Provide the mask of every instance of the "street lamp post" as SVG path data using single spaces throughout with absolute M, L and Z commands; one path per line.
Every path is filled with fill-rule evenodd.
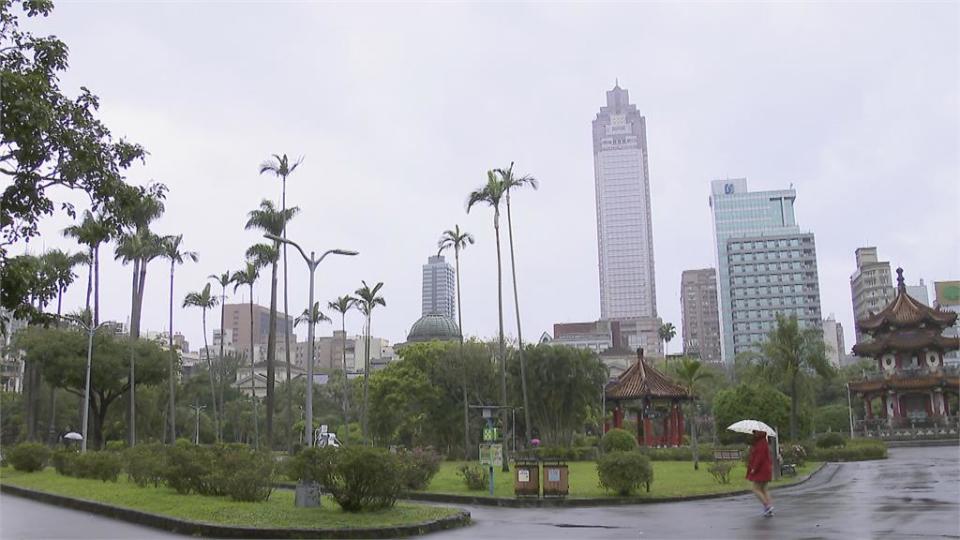
M 308 326 L 308 349 L 305 420 L 305 431 L 308 447 L 314 446 L 313 427 L 313 383 L 314 379 L 313 368 L 315 352 L 314 322 L 310 320 Z M 337 249 L 327 250 L 319 258 L 315 258 L 315 252 L 311 251 L 309 258 L 298 244 L 288 239 L 272 234 L 266 234 L 265 237 L 271 240 L 292 245 L 299 251 L 307 264 L 309 272 L 309 301 L 307 310 L 311 318 L 314 304 L 314 281 L 315 271 L 321 261 L 328 255 L 332 254 L 352 256 L 358 255 L 358 251 Z
M 199 430 L 200 424 L 199 417 L 200 411 L 205 409 L 206 406 L 199 405 L 198 398 L 196 398 L 195 403 L 191 408 L 195 410 L 196 416 L 195 444 L 199 446 Z
M 89 410 L 89 404 L 91 380 L 92 353 L 94 332 L 108 323 L 106 322 L 95 325 L 89 324 L 81 318 L 69 316 L 65 316 L 64 318 L 69 320 L 81 326 L 88 334 L 88 343 L 87 358 L 85 380 L 84 405 L 82 424 L 82 431 L 81 452 L 85 453 L 87 449 Z

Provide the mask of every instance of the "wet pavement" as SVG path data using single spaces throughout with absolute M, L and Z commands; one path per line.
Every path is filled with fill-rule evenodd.
M 777 514 L 771 518 L 760 517 L 761 506 L 751 495 L 698 501 L 597 508 L 506 509 L 474 506 L 464 508 L 472 513 L 474 524 L 466 528 L 431 534 L 426 538 L 508 538 L 512 539 L 557 538 L 711 539 L 920 538 L 960 538 L 960 447 L 891 448 L 890 460 L 830 465 L 804 485 L 772 491 Z M 177 536 L 157 530 L 11 496 L 0 496 L 0 538 L 157 538 Z

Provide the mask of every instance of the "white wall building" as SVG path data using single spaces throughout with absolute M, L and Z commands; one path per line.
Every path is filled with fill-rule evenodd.
M 823 335 L 824 342 L 826 346 L 826 355 L 831 364 L 835 367 L 839 367 L 844 364 L 846 353 L 842 325 L 836 320 L 834 314 L 830 314 L 830 316 L 822 321 Z

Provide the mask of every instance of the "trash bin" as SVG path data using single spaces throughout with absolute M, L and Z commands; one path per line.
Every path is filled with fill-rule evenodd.
M 543 498 L 560 498 L 565 497 L 569 494 L 568 466 L 562 462 L 544 462 L 543 467 Z
M 514 488 L 516 497 L 528 497 L 539 498 L 540 492 L 540 483 L 539 479 L 540 471 L 539 463 L 535 460 L 516 460 L 514 463 L 514 477 L 515 481 Z

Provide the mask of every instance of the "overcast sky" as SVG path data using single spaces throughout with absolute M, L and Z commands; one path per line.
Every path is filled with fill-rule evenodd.
M 309 249 L 352 248 L 360 257 L 326 259 L 317 273 L 317 298 L 323 302 L 379 280 L 388 305 L 374 313 L 373 333 L 400 342 L 420 313 L 421 269 L 442 231 L 458 223 L 478 240 L 461 257 L 465 334 L 492 337 L 497 327 L 496 274 L 492 213 L 486 207 L 464 213 L 467 193 L 485 182 L 485 170 L 510 164 L 540 180 L 540 190 L 515 193 L 514 203 L 518 277 L 525 339 L 533 340 L 557 322 L 588 321 L 599 317 L 595 199 L 590 123 L 617 77 L 646 118 L 659 315 L 680 328 L 680 272 L 715 265 L 708 201 L 710 179 L 747 176 L 751 189 L 797 188 L 797 222 L 816 235 L 823 314 L 836 313 L 852 346 L 853 327 L 849 280 L 857 246 L 876 245 L 881 258 L 904 268 L 909 283 L 960 278 L 960 111 L 960 10 L 957 3 L 881 3 L 473 4 L 468 3 L 364 4 L 241 2 L 59 2 L 51 18 L 26 25 L 38 34 L 55 33 L 70 46 L 70 70 L 61 83 L 71 96 L 82 84 L 102 98 L 101 117 L 115 134 L 143 144 L 151 155 L 129 173 L 132 182 L 161 181 L 170 187 L 166 213 L 153 227 L 160 234 L 183 233 L 185 247 L 200 252 L 200 262 L 177 268 L 175 300 L 203 287 L 206 275 L 241 268 L 244 250 L 260 237 L 243 229 L 247 212 L 266 197 L 279 201 L 280 181 L 258 175 L 257 165 L 274 152 L 306 157 L 288 183 L 288 201 L 302 208 L 287 234 Z M 111 260 L 112 244 L 104 254 L 101 303 L 105 318 L 126 320 L 129 314 L 129 268 Z M 150 264 L 144 311 L 144 329 L 166 329 L 169 264 L 160 261 Z M 291 252 L 291 313 L 300 313 L 307 304 L 306 265 Z M 58 235 L 68 219 L 47 218 L 29 250 L 75 246 Z M 199 311 L 175 310 L 175 325 L 195 347 L 202 344 Z M 505 258 L 505 327 L 516 334 Z M 67 310 L 82 306 L 86 275 L 68 293 Z M 269 304 L 269 279 L 261 279 L 255 300 Z M 360 315 L 348 319 L 348 332 L 360 333 Z M 218 313 L 209 316 L 208 328 L 219 324 Z M 680 351 L 680 335 L 669 348 Z M 60 191 L 56 197 L 83 200 Z

